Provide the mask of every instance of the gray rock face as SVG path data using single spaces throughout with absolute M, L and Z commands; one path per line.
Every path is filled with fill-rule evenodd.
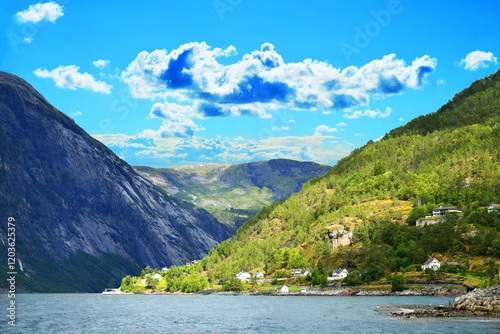
M 10 216 L 16 219 L 18 257 L 25 262 L 26 270 L 36 279 L 37 271 L 30 267 L 30 261 L 54 261 L 64 267 L 72 254 L 87 254 L 99 258 L 101 253 L 114 254 L 140 267 L 161 267 L 201 258 L 213 247 L 230 236 L 229 230 L 204 210 L 170 196 L 136 174 L 134 170 L 104 145 L 92 138 L 69 118 L 49 104 L 36 90 L 23 80 L 13 75 L 0 72 L 0 204 L 3 222 Z M 7 242 L 7 224 L 1 223 L 0 240 Z

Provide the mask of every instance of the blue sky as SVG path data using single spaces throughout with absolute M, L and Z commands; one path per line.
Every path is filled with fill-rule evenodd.
M 132 165 L 163 167 L 212 163 L 236 163 L 281 158 L 314 161 L 331 165 L 351 151 L 420 115 L 435 111 L 473 81 L 494 73 L 499 67 L 500 44 L 497 24 L 500 3 L 493 1 L 411 1 L 407 0 L 330 2 L 322 1 L 199 0 L 193 1 L 59 1 L 45 2 L 4 0 L 0 8 L 0 69 L 17 75 L 28 81 L 56 107 L 74 119 L 76 123 Z

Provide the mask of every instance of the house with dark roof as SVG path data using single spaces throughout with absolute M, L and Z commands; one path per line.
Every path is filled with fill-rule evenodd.
M 294 269 L 291 269 L 292 275 L 294 277 L 304 277 L 310 274 L 309 270 L 306 268 L 298 268 Z
M 435 271 L 439 269 L 441 265 L 441 262 L 434 258 L 429 258 L 422 266 L 422 270 L 424 270 L 428 268 Z
M 490 204 L 490 206 L 488 208 L 488 212 L 495 212 L 500 213 L 500 204 Z
M 446 207 L 440 206 L 437 208 L 433 209 L 433 216 L 443 216 L 447 214 L 448 213 L 461 213 L 463 212 L 454 207 Z
M 347 269 L 343 269 L 342 268 L 338 269 L 334 269 L 332 273 L 332 276 L 327 278 L 329 280 L 340 280 L 348 276 L 349 273 L 348 273 Z

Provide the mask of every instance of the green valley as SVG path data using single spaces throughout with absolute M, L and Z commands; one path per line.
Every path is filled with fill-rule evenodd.
M 310 162 L 301 162 L 284 159 L 277 159 L 273 160 L 233 165 L 215 164 L 208 164 L 196 166 L 184 166 L 158 169 L 141 166 L 134 167 L 137 172 L 158 187 L 180 199 L 190 202 L 205 209 L 221 222 L 235 230 L 264 207 L 277 200 L 289 197 L 291 194 L 300 190 L 304 182 L 327 173 L 330 167 Z

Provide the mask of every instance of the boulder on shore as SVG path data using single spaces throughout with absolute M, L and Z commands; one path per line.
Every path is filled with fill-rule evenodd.
M 458 297 L 454 299 L 453 307 L 458 310 L 480 311 L 489 312 L 500 312 L 500 286 L 493 286 L 483 289 L 476 289 L 468 293 Z

